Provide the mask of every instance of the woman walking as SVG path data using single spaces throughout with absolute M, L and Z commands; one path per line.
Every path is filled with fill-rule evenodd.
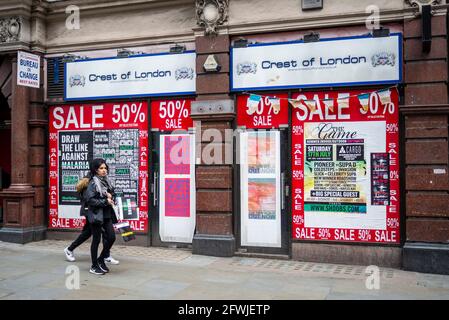
M 92 177 L 90 180 L 85 194 L 86 202 L 88 208 L 87 217 L 90 223 L 92 236 L 91 253 L 92 266 L 89 273 L 98 274 L 104 274 L 110 271 L 105 263 L 105 259 L 109 256 L 110 249 L 115 241 L 115 234 L 113 226 L 117 221 L 113 208 L 115 195 L 113 186 L 107 178 L 108 170 L 109 169 L 104 159 L 97 158 L 92 161 L 90 168 Z M 104 239 L 103 244 L 103 249 L 99 257 L 98 254 L 98 249 L 101 239 L 102 233 L 102 229 L 104 230 L 103 235 Z
M 90 172 L 86 176 L 77 183 L 76 187 L 76 191 L 78 192 L 81 202 L 80 212 L 80 216 L 85 217 L 85 223 L 80 235 L 69 246 L 64 249 L 65 256 L 67 261 L 73 262 L 76 260 L 74 254 L 74 250 L 88 239 L 91 237 L 92 233 L 90 224 L 87 218 L 88 207 L 87 206 L 86 192 L 89 182 L 92 177 Z M 117 265 L 119 261 L 115 259 L 107 251 L 107 256 L 104 262 Z M 103 245 L 104 246 L 106 245 L 104 244 L 106 236 L 102 227 Z

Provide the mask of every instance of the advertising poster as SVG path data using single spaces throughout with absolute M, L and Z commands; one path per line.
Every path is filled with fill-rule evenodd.
M 255 132 L 244 132 L 240 134 L 241 198 L 241 245 L 246 246 L 281 247 L 280 211 L 280 135 L 279 131 L 259 131 Z
M 159 188 L 160 192 L 159 213 L 159 233 L 162 241 L 167 242 L 192 243 L 195 228 L 196 218 L 195 213 L 196 209 L 195 184 L 195 157 L 194 134 L 170 134 L 160 136 L 160 179 Z
M 151 128 L 161 131 L 187 130 L 193 126 L 193 121 L 190 116 L 191 108 L 191 103 L 192 99 L 174 99 L 170 100 L 155 100 L 151 102 Z
M 148 228 L 148 143 L 147 102 L 121 102 L 111 103 L 64 105 L 50 107 L 49 146 L 50 150 L 49 185 L 50 207 L 49 229 L 74 229 L 82 227 L 84 218 L 79 217 L 80 201 L 76 189 L 76 185 L 89 171 L 89 161 L 96 157 L 105 159 L 109 167 L 108 176 L 115 188 L 120 215 L 123 221 L 129 221 L 131 228 L 137 232 L 146 232 Z
M 399 147 L 398 124 L 398 95 L 396 89 L 373 91 L 319 92 L 297 94 L 293 96 L 292 121 L 292 183 L 293 239 L 359 242 L 388 243 L 399 243 Z
M 237 127 L 244 127 L 248 129 L 267 129 L 278 128 L 282 125 L 288 125 L 288 113 L 289 108 L 288 103 L 288 94 L 264 94 L 263 96 L 255 95 L 239 95 L 237 98 Z

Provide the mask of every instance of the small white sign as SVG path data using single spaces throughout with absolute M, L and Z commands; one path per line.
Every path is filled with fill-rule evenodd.
M 18 51 L 17 62 L 17 85 L 25 86 L 29 87 L 38 88 L 40 87 L 40 56 L 32 54 L 26 52 Z

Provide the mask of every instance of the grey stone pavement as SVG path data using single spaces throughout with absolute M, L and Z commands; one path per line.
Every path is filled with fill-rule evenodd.
M 66 262 L 63 249 L 69 243 L 62 241 L 46 240 L 23 245 L 0 242 L 0 300 L 46 299 L 59 299 L 68 300 L 85 299 L 194 300 L 200 299 L 209 300 L 356 300 L 397 299 L 401 300 L 418 299 L 432 300 L 449 299 L 449 276 L 418 273 L 386 268 L 379 268 L 379 289 L 368 289 L 366 284 L 369 276 L 365 266 L 338 265 L 260 258 L 236 257 L 227 258 L 193 255 L 190 250 L 163 248 L 127 246 L 115 245 L 112 250 L 113 256 L 120 260 L 120 265 L 110 266 L 111 272 L 103 276 L 93 275 L 88 272 L 90 265 L 89 244 L 85 243 L 75 251 L 76 262 Z M 77 269 L 79 272 L 79 289 L 72 289 Z M 372 288 L 373 281 L 368 281 Z

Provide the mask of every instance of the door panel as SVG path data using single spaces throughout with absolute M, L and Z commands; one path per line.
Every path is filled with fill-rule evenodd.
M 170 243 L 174 243 L 191 244 L 195 228 L 196 217 L 195 216 L 196 202 L 194 148 L 194 134 L 158 134 L 155 138 L 156 158 L 153 179 L 154 192 L 153 203 L 154 208 L 153 215 L 158 217 L 153 222 L 153 241 L 154 245 L 162 245 Z
M 286 253 L 288 249 L 287 222 L 285 214 L 286 210 L 285 188 L 286 182 L 284 151 L 286 143 L 285 134 L 280 131 L 270 131 L 260 130 L 241 133 L 239 137 L 240 185 L 240 239 L 239 246 L 253 252 L 276 253 Z

